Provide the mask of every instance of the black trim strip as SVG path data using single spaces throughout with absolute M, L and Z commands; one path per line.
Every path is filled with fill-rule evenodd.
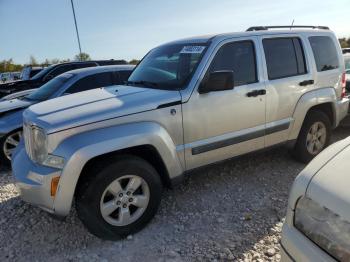
M 281 124 L 271 127 L 265 129 L 265 135 L 268 135 L 273 133 L 282 131 L 288 129 L 290 125 L 290 122 L 285 123 Z
M 177 105 L 180 105 L 182 103 L 179 99 L 179 101 L 170 102 L 168 103 L 162 104 L 157 107 L 157 109 L 169 107 Z
M 243 142 L 253 139 L 257 138 L 277 132 L 279 132 L 288 129 L 290 125 L 290 121 L 282 124 L 267 128 L 264 130 L 255 131 L 250 133 L 227 139 L 200 146 L 193 148 L 192 149 L 192 155 L 196 155 L 199 154 L 218 149 L 220 148 L 229 146 Z

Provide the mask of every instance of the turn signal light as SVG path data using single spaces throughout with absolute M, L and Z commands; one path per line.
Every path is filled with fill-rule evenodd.
M 60 178 L 59 176 L 57 177 L 52 178 L 51 183 L 51 195 L 53 198 L 56 194 Z

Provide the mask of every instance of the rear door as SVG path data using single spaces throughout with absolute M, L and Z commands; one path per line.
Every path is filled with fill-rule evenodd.
M 264 59 L 267 97 L 266 106 L 266 132 L 265 145 L 269 146 L 288 140 L 289 129 L 293 121 L 292 117 L 296 105 L 301 96 L 306 92 L 314 87 L 314 82 L 313 75 L 308 62 L 309 58 L 305 54 L 305 43 L 306 39 L 298 35 L 286 35 L 260 36 L 260 42 L 262 46 Z

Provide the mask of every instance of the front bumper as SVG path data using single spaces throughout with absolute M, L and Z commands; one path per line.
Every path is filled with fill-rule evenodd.
M 26 153 L 23 143 L 21 143 L 16 150 L 12 160 L 12 166 L 13 174 L 16 180 L 16 185 L 20 192 L 21 197 L 23 200 L 41 208 L 53 214 L 55 213 L 54 203 L 55 201 L 54 197 L 51 196 L 51 181 L 53 177 L 61 176 L 61 170 L 56 169 L 48 167 L 41 166 L 36 164 L 31 161 Z
M 321 261 L 327 261 L 334 262 L 335 260 L 315 244 L 293 226 L 290 225 L 286 222 L 283 227 L 282 234 L 281 247 L 282 245 L 281 254 L 282 262 L 291 261 L 312 261 L 316 262 Z
M 347 116 L 349 109 L 349 98 L 347 97 L 342 99 L 338 101 L 337 100 L 336 107 L 337 105 L 336 114 L 336 126 L 338 126 L 341 120 L 342 120 Z

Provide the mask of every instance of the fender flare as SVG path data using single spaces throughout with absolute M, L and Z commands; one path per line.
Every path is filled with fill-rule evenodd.
M 334 88 L 329 87 L 327 88 L 323 88 L 310 91 L 301 96 L 296 105 L 293 114 L 293 123 L 288 136 L 288 140 L 296 140 L 298 136 L 302 126 L 305 118 L 309 110 L 314 106 L 323 104 L 327 103 L 331 103 L 334 118 L 335 120 L 336 114 L 336 103 L 337 97 Z
M 125 124 L 106 128 L 89 131 L 72 136 L 63 141 L 54 151 L 53 154 L 64 157 L 67 161 L 61 175 L 57 192 L 54 203 L 54 208 L 56 212 L 62 215 L 67 215 L 70 210 L 76 186 L 81 173 L 86 163 L 95 157 L 105 154 L 136 146 L 149 145 L 153 146 L 158 152 L 164 163 L 169 175 L 169 178 L 172 179 L 182 174 L 184 171 L 176 151 L 176 146 L 168 133 L 163 127 L 156 123 L 152 122 L 139 122 L 137 123 Z

